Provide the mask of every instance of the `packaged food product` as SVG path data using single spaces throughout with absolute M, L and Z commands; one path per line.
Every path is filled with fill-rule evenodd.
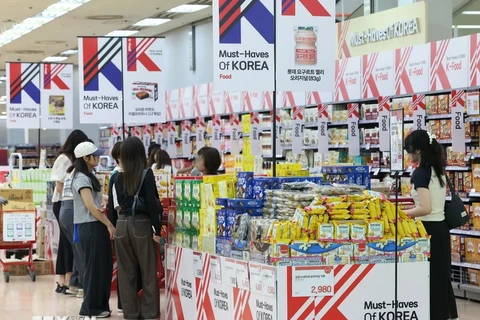
M 351 237 L 352 241 L 357 242 L 367 241 L 366 240 L 366 227 L 365 225 L 357 224 L 352 224 L 351 229 Z
M 316 205 L 312 206 L 308 206 L 304 208 L 306 212 L 310 214 L 315 214 L 316 215 L 326 213 L 324 212 L 328 209 L 325 206 L 321 205 Z
M 416 226 L 421 238 L 428 238 L 429 236 L 421 220 L 415 220 Z
M 191 212 L 191 227 L 196 230 L 198 231 L 200 228 L 200 224 L 199 209 L 197 208 L 192 208 L 190 212 Z
M 268 231 L 270 227 L 270 225 L 276 220 L 266 219 L 255 219 L 255 218 L 250 220 L 250 241 L 255 242 L 266 242 L 267 240 Z M 247 218 L 248 219 L 248 215 L 245 215 Z M 248 228 L 248 223 L 247 226 Z
M 319 219 L 318 215 L 311 215 L 309 220 L 308 231 L 309 236 L 310 240 L 316 240 L 317 238 L 318 227 L 319 223 Z
M 184 208 L 183 211 L 183 228 L 188 229 L 192 228 L 191 227 L 191 212 L 189 208 Z
M 247 214 L 237 214 L 235 218 L 236 220 L 235 225 L 233 229 L 233 232 L 232 237 L 237 240 L 247 240 L 248 232 L 249 218 Z
M 335 229 L 333 224 L 328 223 L 324 223 L 319 225 L 319 229 L 318 234 L 319 235 L 318 240 L 321 241 L 326 242 L 333 241 L 334 239 L 334 235 Z
M 183 218 L 184 220 L 183 213 L 183 209 L 182 207 L 178 207 L 177 209 L 175 223 L 175 228 L 178 229 L 182 229 L 183 227 Z
M 333 223 L 335 228 L 334 240 L 342 242 L 342 241 L 346 241 L 350 240 L 350 224 L 346 223 L 343 223 L 334 221 Z
M 201 194 L 200 189 L 202 182 L 202 180 L 196 179 L 192 181 L 192 205 L 195 207 L 200 207 L 201 202 L 200 195 Z
M 330 202 L 325 205 L 330 209 L 328 210 L 336 210 L 347 209 L 350 207 L 351 203 L 345 202 Z
M 367 225 L 367 239 L 372 240 L 378 239 L 382 239 L 384 235 L 384 224 L 382 221 L 374 220 L 368 220 L 366 221 Z
M 225 236 L 228 237 L 232 237 L 234 233 L 234 231 L 236 220 L 236 214 L 237 214 L 235 210 L 225 210 L 226 212 L 226 232 Z
M 331 214 L 330 219 L 335 220 L 347 220 L 351 218 L 351 215 L 349 214 L 341 214 L 339 215 L 332 215 Z
M 192 197 L 192 181 L 190 180 L 183 180 L 183 200 L 189 207 L 192 203 L 191 204 Z
M 295 50 L 295 63 L 298 65 L 315 65 L 317 62 L 317 49 L 316 44 L 317 40 L 316 27 L 312 26 L 299 26 L 294 29 L 295 35 L 295 43 L 296 41 Z

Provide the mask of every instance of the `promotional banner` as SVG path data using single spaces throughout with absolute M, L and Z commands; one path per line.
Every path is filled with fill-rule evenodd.
M 168 121 L 172 120 L 177 118 L 178 112 L 177 108 L 178 106 L 178 89 L 174 89 L 172 90 L 166 91 L 165 97 L 166 109 L 166 116 Z
M 403 109 L 392 109 L 390 115 L 390 137 L 391 167 L 391 171 L 400 172 L 405 169 L 404 162 L 404 129 L 403 125 L 404 111 Z
M 428 44 L 411 47 L 408 47 L 395 50 L 395 95 L 409 94 L 428 91 L 430 59 L 430 45 Z
M 245 112 L 250 112 L 255 111 L 262 110 L 262 92 L 258 91 L 243 91 L 242 94 L 242 111 Z
M 220 115 L 215 115 L 213 116 L 212 117 L 212 147 L 216 148 L 220 153 L 221 151 L 221 145 L 222 139 L 221 135 L 222 131 L 222 124 L 221 120 Z
M 294 0 L 276 0 L 276 31 L 280 36 L 276 38 L 278 49 L 276 55 L 276 82 L 278 90 L 309 91 L 315 90 L 329 92 L 333 92 L 335 78 L 334 73 L 335 49 L 335 0 L 302 1 Z
M 307 91 L 306 94 L 306 102 L 307 106 L 317 106 L 320 104 L 330 102 L 332 101 L 332 96 L 333 92 L 325 92 L 311 91 Z
M 272 110 L 273 108 L 273 92 L 271 91 L 266 91 L 262 92 L 262 97 L 261 110 Z
M 426 99 L 424 94 L 420 94 L 418 95 L 413 95 L 412 98 L 413 108 L 413 112 L 414 130 L 426 130 Z
M 348 59 L 336 60 L 335 63 L 335 76 L 336 74 L 334 96 L 335 101 L 346 101 L 357 100 L 361 98 L 362 84 L 362 67 L 361 69 L 362 57 L 353 57 Z
M 143 136 L 143 140 L 145 148 L 146 148 L 147 150 L 150 145 L 152 138 L 152 127 L 149 125 L 144 125 L 142 129 Z
M 292 108 L 296 106 L 304 106 L 306 103 L 306 93 L 302 91 L 294 91 L 277 91 L 277 107 L 278 109 L 285 108 Z
M 207 84 L 200 84 L 202 85 L 197 85 L 193 86 L 193 117 L 198 117 L 206 115 L 208 115 L 208 88 Z
M 193 88 L 191 87 L 184 87 L 186 88 L 182 88 L 178 89 L 178 112 L 177 117 L 180 119 L 191 118 L 192 116 L 192 100 Z
M 215 88 L 213 83 L 208 83 L 207 87 L 208 109 L 208 115 L 211 115 L 222 114 L 224 109 L 224 92 Z
M 153 123 L 166 121 L 165 104 L 164 95 L 165 97 L 165 65 L 164 60 L 165 38 L 138 38 L 128 37 L 123 39 L 123 72 L 124 94 L 124 118 L 125 123 Z
M 301 106 L 293 107 L 293 114 L 292 118 L 293 124 L 292 150 L 293 154 L 298 155 L 302 154 L 303 148 L 303 139 L 304 119 L 304 115 L 305 107 Z
M 379 105 L 378 107 L 379 113 L 378 119 L 379 123 L 379 133 L 380 151 L 386 151 L 386 152 L 390 151 L 390 97 L 379 97 L 378 101 Z
M 276 141 L 275 139 L 276 155 L 278 156 L 282 155 L 283 151 L 281 142 L 281 138 L 282 130 L 281 121 L 280 110 L 277 109 L 275 115 L 273 109 L 271 112 L 272 119 L 275 119 Z
M 261 125 L 261 121 L 260 117 L 259 112 L 251 112 L 250 114 L 251 134 L 250 138 L 251 142 L 251 149 L 252 155 L 257 156 L 261 156 L 261 131 L 262 133 Z
M 167 125 L 167 151 L 169 154 L 171 158 L 175 158 L 177 156 L 176 141 L 176 132 L 175 123 L 170 121 Z
M 196 147 L 197 151 L 204 147 L 205 145 L 205 129 L 206 127 L 205 122 L 203 117 L 197 117 L 196 120 Z
M 186 157 L 191 157 L 192 153 L 191 136 L 191 128 L 192 124 L 191 121 L 184 120 L 181 124 L 182 128 L 182 144 L 183 156 Z
M 359 104 L 349 104 L 348 107 L 348 147 L 350 156 L 356 156 L 360 155 L 360 147 L 359 130 L 358 126 L 359 116 Z
M 467 55 L 469 46 L 469 37 L 459 37 L 430 43 L 430 91 L 445 90 L 460 88 L 464 88 L 468 86 L 469 68 L 469 60 Z
M 109 122 L 116 123 L 122 123 L 123 76 L 122 65 L 122 38 L 108 37 L 78 37 L 78 43 L 79 65 L 79 101 L 80 123 L 91 124 L 105 123 L 107 118 Z
M 238 114 L 231 114 L 230 117 L 231 138 L 230 143 L 230 151 L 232 155 L 239 155 L 240 153 L 241 128 L 240 119 Z
M 225 91 L 224 94 L 224 108 L 222 113 L 225 114 L 229 114 L 242 111 L 242 104 L 243 100 L 242 93 L 241 91 Z
M 328 121 L 329 117 L 328 112 L 328 105 L 324 104 L 320 104 L 319 106 L 318 104 L 318 152 L 322 154 L 328 154 L 329 150 L 328 127 Z
M 480 34 L 474 34 L 469 36 L 470 46 L 469 44 L 470 52 L 470 56 L 469 54 L 470 59 L 469 78 L 468 82 L 471 87 L 475 87 L 480 86 Z
M 6 88 L 7 98 L 7 103 L 6 107 L 7 115 L 7 128 L 30 129 L 40 129 L 40 64 L 32 63 L 26 63 L 10 62 L 6 64 L 6 72 L 8 79 Z
M 362 98 L 366 99 L 369 98 L 377 98 L 381 96 L 389 96 L 393 95 L 394 83 L 394 74 L 393 51 L 382 52 L 369 54 L 362 57 Z
M 274 0 L 262 0 L 250 1 L 244 5 L 240 1 L 220 0 L 214 0 L 212 4 L 213 26 L 214 80 L 216 90 L 231 91 L 247 91 L 251 90 L 274 91 L 274 43 L 275 37 Z
M 163 136 L 164 138 L 163 131 L 163 125 L 159 123 L 155 123 L 154 128 L 154 138 L 156 143 L 162 146 L 163 144 Z
M 451 108 L 452 124 L 452 152 L 466 152 L 465 146 L 466 142 L 465 135 L 465 125 L 464 121 L 465 105 L 465 90 L 453 90 L 451 96 L 452 97 L 450 103 Z
M 41 64 L 42 71 L 41 82 L 41 116 L 41 127 L 48 129 L 73 129 L 73 64 Z

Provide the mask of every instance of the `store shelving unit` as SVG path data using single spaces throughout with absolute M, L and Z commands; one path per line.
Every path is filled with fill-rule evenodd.
M 32 168 L 34 169 L 39 167 L 40 151 L 38 148 L 38 145 L 24 144 L 14 145 L 13 152 L 22 154 L 23 162 L 23 169 L 28 169 Z M 54 161 L 58 154 L 60 148 L 60 144 L 45 144 L 40 146 L 40 149 L 46 149 L 46 155 L 47 167 L 53 166 Z M 18 159 L 14 166 L 18 168 Z

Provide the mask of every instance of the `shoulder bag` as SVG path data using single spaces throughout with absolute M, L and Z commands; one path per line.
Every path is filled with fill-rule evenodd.
M 445 205 L 445 220 L 449 228 L 450 229 L 454 229 L 462 226 L 469 222 L 469 216 L 467 212 L 464 204 L 461 198 L 457 195 L 453 186 L 450 181 L 448 175 L 445 175 L 447 183 L 451 193 L 451 199 L 450 203 L 446 202 Z
M 138 186 L 136 194 L 135 194 L 133 203 L 132 208 L 132 216 L 135 216 L 137 213 L 149 215 L 148 207 L 146 199 L 144 197 L 140 197 L 139 194 L 145 178 L 148 169 L 144 169 Z

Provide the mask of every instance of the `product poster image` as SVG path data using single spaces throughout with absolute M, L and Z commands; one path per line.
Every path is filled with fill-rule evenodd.
M 7 128 L 25 128 L 38 129 L 40 125 L 40 64 L 34 63 L 22 63 L 13 62 L 6 63 L 7 85 L 6 89 L 7 95 L 7 103 L 6 107 L 7 115 Z
M 41 127 L 48 129 L 69 129 L 73 128 L 73 64 L 42 64 L 41 87 L 42 91 L 41 98 Z
M 277 72 L 276 77 L 278 90 L 334 92 L 335 75 L 335 0 L 276 0 L 276 15 L 277 49 Z
M 122 59 L 122 38 L 108 37 L 78 37 L 79 67 L 79 100 L 80 123 L 93 124 L 104 123 L 107 121 L 113 123 L 122 123 L 123 76 Z
M 126 123 L 143 123 L 166 122 L 165 101 L 164 56 L 164 38 L 136 38 L 123 38 L 123 66 L 124 96 L 125 100 L 124 109 Z
M 214 81 L 216 90 L 229 91 L 274 91 L 274 41 L 275 37 L 274 0 L 246 0 L 241 1 L 235 0 L 213 0 L 213 42 L 214 64 Z

